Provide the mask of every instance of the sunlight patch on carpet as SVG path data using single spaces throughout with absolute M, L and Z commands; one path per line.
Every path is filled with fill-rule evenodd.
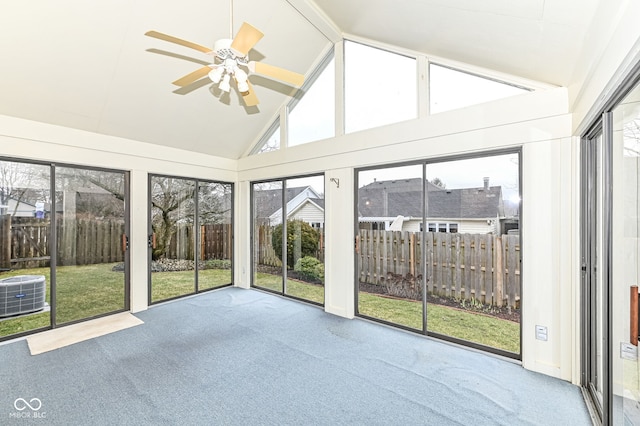
M 143 321 L 128 312 L 125 312 L 96 319 L 51 330 L 29 336 L 27 340 L 31 355 L 36 355 L 87 340 L 118 331 L 138 325 L 143 324 Z

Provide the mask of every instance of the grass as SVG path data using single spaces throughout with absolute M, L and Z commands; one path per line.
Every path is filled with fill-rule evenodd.
M 57 306 L 56 317 L 56 323 L 61 324 L 123 309 L 124 305 L 124 275 L 120 272 L 114 272 L 110 269 L 116 264 L 99 264 L 83 266 L 62 266 L 57 268 L 56 282 L 57 288 L 56 302 Z M 38 314 L 23 316 L 0 321 L 0 336 L 4 336 L 50 326 L 50 312 L 43 312 Z M 50 304 L 50 271 L 48 267 L 16 270 L 0 274 L 0 278 L 4 278 L 18 275 L 44 275 L 47 284 L 46 297 L 46 302 Z
M 324 286 L 313 284 L 291 279 L 287 279 L 286 293 L 287 295 L 321 304 L 324 304 Z M 282 292 L 282 276 L 264 273 L 257 273 L 255 284 L 256 286 L 278 292 Z
M 514 353 L 520 353 L 520 325 L 514 322 L 493 317 L 484 314 L 471 312 L 435 304 L 429 304 L 427 310 L 428 331 L 484 345 Z M 358 309 L 360 314 L 394 323 L 418 330 L 422 330 L 422 302 L 391 298 L 364 292 L 360 292 Z M 288 279 L 286 294 L 323 304 L 325 287 Z M 272 290 L 278 292 L 282 292 L 282 276 L 263 273 L 256 273 L 255 286 Z
M 156 272 L 152 273 L 152 294 L 151 301 L 155 302 L 194 293 L 195 291 L 195 275 L 193 270 L 188 271 L 166 272 Z M 227 269 L 205 269 L 199 271 L 198 280 L 199 290 L 205 290 L 219 287 L 231 283 L 231 270 Z
M 427 304 L 427 327 L 428 331 L 500 349 L 514 353 L 520 353 L 520 325 L 514 322 L 481 314 L 435 304 Z M 418 330 L 422 330 L 422 302 L 390 298 L 368 293 L 359 292 L 359 313 L 364 315 L 402 325 Z

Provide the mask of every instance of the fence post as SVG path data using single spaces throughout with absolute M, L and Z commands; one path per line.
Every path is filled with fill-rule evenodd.
M 415 257 L 416 251 L 416 244 L 415 233 L 411 232 L 410 234 L 409 232 L 409 265 L 410 263 L 409 272 L 412 277 L 416 277 L 416 272 L 415 263 L 416 255 Z
M 503 255 L 502 238 L 498 235 L 495 240 L 494 254 L 495 260 L 495 269 L 494 267 L 495 275 L 495 300 L 496 306 L 501 307 L 503 306 L 503 302 L 504 296 L 503 297 L 504 275 Z
M 11 266 L 11 215 L 7 214 L 5 215 L 0 215 L 0 268 L 4 268 L 9 269 Z

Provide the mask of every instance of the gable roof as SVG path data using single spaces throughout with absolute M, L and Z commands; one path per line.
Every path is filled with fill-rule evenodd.
M 278 219 L 282 211 L 282 198 L 281 200 L 282 189 L 271 189 L 267 190 L 254 191 L 254 217 Z M 288 216 L 299 208 L 303 204 L 308 201 L 316 204 L 318 208 L 324 210 L 324 199 L 319 197 L 317 192 L 310 186 L 303 186 L 299 187 L 287 187 L 285 194 Z
M 501 186 L 451 189 L 443 189 L 427 181 L 428 207 L 427 216 L 433 218 L 467 218 L 471 219 L 488 218 L 505 215 Z M 417 217 L 422 217 L 422 179 L 417 177 L 412 179 L 383 181 L 377 181 L 358 189 L 358 208 L 360 217 L 395 217 L 399 215 Z

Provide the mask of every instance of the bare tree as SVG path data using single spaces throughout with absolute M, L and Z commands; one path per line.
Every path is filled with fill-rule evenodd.
M 21 203 L 26 203 L 35 204 L 36 201 L 49 201 L 49 183 L 48 167 L 28 163 L 0 161 L 0 215 L 9 214 L 16 214 Z M 9 201 L 14 199 L 15 205 L 13 212 L 9 212 Z

